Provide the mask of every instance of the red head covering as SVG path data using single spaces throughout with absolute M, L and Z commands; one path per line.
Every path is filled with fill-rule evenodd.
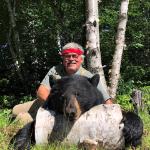
M 64 49 L 61 53 L 61 55 L 64 55 L 70 53 L 75 53 L 79 55 L 81 55 L 85 52 L 83 50 L 74 48 L 70 48 L 68 49 Z

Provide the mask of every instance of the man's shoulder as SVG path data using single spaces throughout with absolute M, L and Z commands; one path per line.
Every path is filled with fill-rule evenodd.
M 78 74 L 88 77 L 92 77 L 94 75 L 92 73 L 83 67 L 81 67 L 79 71 L 81 72 Z

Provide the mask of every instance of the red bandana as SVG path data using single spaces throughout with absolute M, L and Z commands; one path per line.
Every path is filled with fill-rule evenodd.
M 79 55 L 82 55 L 84 53 L 81 49 L 69 48 L 70 49 L 66 49 L 61 52 L 61 55 L 64 55 L 70 53 L 75 53 Z

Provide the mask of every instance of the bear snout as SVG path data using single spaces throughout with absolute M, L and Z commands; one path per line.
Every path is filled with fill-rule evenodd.
M 71 97 L 68 101 L 68 104 L 65 106 L 64 113 L 67 118 L 69 118 L 70 121 L 77 120 L 80 116 L 82 113 L 79 103 L 76 97 L 74 96 L 76 95 L 71 95 Z
M 76 116 L 76 112 L 71 112 L 66 114 L 67 118 L 69 118 L 70 121 L 74 121 L 76 117 L 74 116 Z

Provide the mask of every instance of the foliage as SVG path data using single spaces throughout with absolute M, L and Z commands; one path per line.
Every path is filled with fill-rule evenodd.
M 144 103 L 145 103 L 150 106 L 150 86 L 146 86 L 139 89 L 141 89 L 142 90 Z
M 150 149 L 150 123 L 149 125 L 150 121 L 150 115 L 146 115 L 144 112 L 140 112 L 140 117 L 142 118 L 144 125 L 144 132 L 143 136 L 142 145 L 144 145 L 145 148 L 143 149 Z
M 9 142 L 11 139 L 15 134 L 18 130 L 19 129 L 22 127 L 22 124 L 20 124 L 16 121 L 12 121 L 10 115 L 11 117 L 11 110 L 7 109 L 1 109 L 0 112 L 0 149 L 7 150 L 8 150 L 8 146 Z
M 150 86 L 146 86 L 142 88 L 141 89 L 143 98 L 142 96 L 142 100 L 144 104 L 145 109 L 150 115 Z
M 119 81 L 118 89 L 117 94 L 120 95 L 131 93 L 133 88 L 135 88 L 134 81 L 135 80 L 130 80 L 126 82 L 125 83 L 124 79 L 121 78 Z
M 16 26 L 15 30 L 19 33 L 19 43 L 20 49 L 19 53 L 14 49 L 16 55 L 16 59 L 20 59 L 21 61 L 19 65 L 23 79 L 21 80 L 17 73 L 16 65 L 13 60 L 12 55 L 10 52 L 10 46 L 8 43 L 8 39 L 10 20 L 7 4 L 5 0 L 1 0 L 0 3 L 0 55 L 0 95 L 9 95 L 20 101 L 20 97 L 28 95 L 35 96 L 37 87 L 49 69 L 51 67 L 61 62 L 61 58 L 59 57 L 58 53 L 64 44 L 71 41 L 77 42 L 85 47 L 85 7 L 84 1 L 74 0 L 49 1 L 45 0 L 43 1 L 17 1 L 15 0 L 10 2 L 16 2 L 15 9 L 15 16 Z M 133 86 L 139 87 L 149 85 L 150 73 L 150 66 L 149 68 L 150 61 L 149 57 L 150 53 L 149 46 L 149 12 L 150 2 L 147 0 L 143 1 L 135 0 L 131 0 L 129 5 L 128 21 L 126 35 L 126 46 L 122 60 L 121 73 L 121 79 L 120 83 L 119 94 L 130 91 Z M 119 13 L 120 1 L 116 0 L 115 2 L 111 1 L 102 1 L 99 6 L 99 11 L 100 37 L 102 60 L 103 65 L 106 65 L 105 72 L 106 78 L 108 79 L 115 47 L 115 39 Z M 5 97 L 2 101 L 4 101 L 4 105 L 6 105 L 4 99 L 9 99 Z
M 45 149 L 50 150 L 55 150 L 53 149 L 58 150 L 78 150 L 77 146 L 73 145 L 69 146 L 70 145 L 64 145 L 59 143 L 55 143 L 47 146 L 35 146 L 31 149 L 34 150 L 41 150 Z
M 133 106 L 130 101 L 131 97 L 130 94 L 131 96 L 132 90 L 131 85 L 126 86 L 122 87 L 125 89 L 121 91 L 120 90 L 118 96 L 117 94 L 116 102 L 121 105 L 123 109 L 128 110 L 132 110 L 134 109 Z M 138 89 L 142 91 L 142 101 L 144 108 L 144 110 L 150 114 L 150 86 L 146 86 Z
M 133 110 L 133 106 L 130 101 L 130 99 L 131 99 L 129 95 L 118 95 L 116 99 L 117 99 L 116 103 L 120 104 L 123 109 L 126 110 L 132 111 Z
M 9 118 L 10 114 L 11 111 L 7 109 L 3 109 L 5 110 L 0 110 L 0 128 L 6 125 L 7 124 L 11 123 L 10 122 Z
M 2 149 L 6 150 L 7 148 L 6 147 L 6 143 L 10 142 L 9 141 L 9 135 L 5 134 L 9 131 L 6 130 L 7 127 L 10 123 L 9 117 L 10 113 L 10 110 L 6 109 L 4 110 L 0 110 L 0 139 L 1 143 L 0 141 L 1 145 L 0 143 L 0 149 Z
M 9 46 L 7 41 L 8 31 L 9 18 L 8 13 L 6 2 L 3 0 L 0 3 L 0 7 L 3 13 L 0 17 L 3 21 L 0 23 L 2 31 L 0 31 L 3 38 L 0 42 L 0 56 L 1 60 L 0 66 L 1 78 L 4 78 L 9 81 L 6 85 L 6 87 L 0 87 L 5 95 L 8 93 L 14 95 L 26 95 L 30 94 L 35 95 L 35 91 L 41 81 L 50 67 L 57 64 L 61 61 L 60 57 L 58 56 L 58 52 L 62 46 L 67 42 L 74 41 L 82 44 L 82 40 L 84 30 L 81 28 L 84 23 L 84 11 L 83 2 L 75 1 L 64 1 L 66 0 L 55 2 L 57 1 L 36 1 L 32 2 L 28 1 L 16 1 L 15 13 L 17 29 L 19 33 L 21 51 L 19 55 L 21 56 L 21 62 L 20 67 L 23 80 L 18 77 L 14 62 L 13 62 L 11 54 L 9 50 Z M 75 24 L 80 27 L 76 28 Z M 1 16 L 5 13 L 5 17 Z M 78 11 L 75 9 L 78 8 Z
M 122 60 L 121 72 L 123 80 L 127 82 L 131 80 L 135 81 L 137 86 L 142 86 L 149 85 L 149 81 L 150 77 L 149 66 L 150 63 L 149 58 L 150 53 L 149 46 L 149 31 L 148 33 L 149 25 L 149 11 L 150 3 L 148 0 L 144 1 L 132 0 L 129 3 L 128 22 L 127 24 L 125 46 L 124 54 Z M 112 56 L 113 56 L 115 48 L 115 38 L 116 34 L 119 11 L 120 1 L 115 1 L 115 4 L 111 1 L 105 1 L 107 2 L 102 2 L 100 6 L 101 7 L 100 12 L 100 30 L 101 46 L 101 50 L 102 54 L 103 64 L 107 66 L 107 68 L 105 68 L 105 73 L 107 78 L 109 78 L 108 73 L 110 72 Z
M 18 98 L 17 100 L 14 96 L 2 95 L 4 96 L 0 96 L 0 108 L 11 108 L 15 105 L 19 103 L 22 103 L 33 100 L 34 99 L 31 95 L 27 96 L 18 97 Z
M 13 104 L 14 106 L 14 97 L 12 96 L 2 95 L 4 96 L 0 96 L 0 108 L 11 108 L 12 106 Z

